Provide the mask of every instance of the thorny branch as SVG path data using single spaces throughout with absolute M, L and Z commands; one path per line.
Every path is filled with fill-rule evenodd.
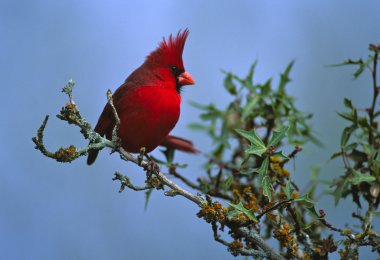
M 144 185 L 134 185 L 128 177 L 116 172 L 113 180 L 121 181 L 120 193 L 126 188 L 138 191 L 170 188 L 163 192 L 167 196 L 182 196 L 195 203 L 201 209 L 196 215 L 211 224 L 215 240 L 226 246 L 232 255 L 252 256 L 256 259 L 266 258 L 273 259 L 327 259 L 328 254 L 336 251 L 338 245 L 332 238 L 332 233 L 325 239 L 320 232 L 309 228 L 315 225 L 319 228 L 326 228 L 344 237 L 343 248 L 338 251 L 343 259 L 357 258 L 359 246 L 371 246 L 372 251 L 380 252 L 380 235 L 373 230 L 372 219 L 380 213 L 376 212 L 380 199 L 377 188 L 378 180 L 375 187 L 370 185 L 376 182 L 364 174 L 368 172 L 374 177 L 380 167 L 378 152 L 379 142 L 378 124 L 375 120 L 380 112 L 375 110 L 380 89 L 377 84 L 376 73 L 380 45 L 370 45 L 370 49 L 376 53 L 368 60 L 374 62 L 371 67 L 368 62 L 348 60 L 347 64 L 360 64 L 359 75 L 366 65 L 372 72 L 373 84 L 373 97 L 371 107 L 365 110 L 369 119 L 358 121 L 355 126 L 364 129 L 365 144 L 368 140 L 367 151 L 355 153 L 362 157 L 357 163 L 354 157 L 342 156 L 346 168 L 351 170 L 348 175 L 336 182 L 341 189 L 337 194 L 343 194 L 344 180 L 349 183 L 344 192 L 347 193 L 347 187 L 352 189 L 355 202 L 359 201 L 360 191 L 370 204 L 365 215 L 352 215 L 362 222 L 362 232 L 355 232 L 348 228 L 338 228 L 327 221 L 323 210 L 316 212 L 313 200 L 313 192 L 316 187 L 310 189 L 310 194 L 299 195 L 300 190 L 290 176 L 290 172 L 283 167 L 303 150 L 301 146 L 295 146 L 293 151 L 285 157 L 280 150 L 276 156 L 272 156 L 281 141 L 287 134 L 287 130 L 276 131 L 277 122 L 280 118 L 279 125 L 288 125 L 288 115 L 296 118 L 295 122 L 300 121 L 303 131 L 288 137 L 296 140 L 298 136 L 306 140 L 299 140 L 299 145 L 303 145 L 308 139 L 312 140 L 311 129 L 305 122 L 310 115 L 304 116 L 291 104 L 292 98 L 285 93 L 284 86 L 290 80 L 288 76 L 292 62 L 281 76 L 278 92 L 271 89 L 270 82 L 256 85 L 252 81 L 253 65 L 247 78 L 242 79 L 231 73 L 227 73 L 225 87 L 240 101 L 240 94 L 236 95 L 236 87 L 231 79 L 241 83 L 240 90 L 248 90 L 247 103 L 236 102 L 225 111 L 220 111 L 212 105 L 201 108 L 205 110 L 204 118 L 212 118 L 208 134 L 220 145 L 212 154 L 206 168 L 207 176 L 194 182 L 177 172 L 178 164 L 172 163 L 174 153 L 164 152 L 167 162 L 156 161 L 165 165 L 170 169 L 168 175 L 161 171 L 152 157 L 145 153 L 143 146 L 138 156 L 134 156 L 123 149 L 118 135 L 120 120 L 114 106 L 111 91 L 107 91 L 108 104 L 112 110 L 115 124 L 110 141 L 98 135 L 81 115 L 73 99 L 72 90 L 74 84 L 71 80 L 62 90 L 69 96 L 69 101 L 56 117 L 77 126 L 84 137 L 90 141 L 88 147 L 78 148 L 73 145 L 62 147 L 54 152 L 48 150 L 43 142 L 44 132 L 49 118 L 47 115 L 33 139 L 37 149 L 47 157 L 63 162 L 69 162 L 87 154 L 89 150 L 107 147 L 119 154 L 122 159 L 136 164 L 144 169 L 147 177 Z M 237 134 L 232 130 L 237 126 L 247 132 L 262 126 L 267 129 L 266 133 L 245 132 L 248 136 L 238 137 L 238 147 L 234 150 L 231 161 L 223 159 L 223 153 L 228 146 L 229 135 Z M 253 89 L 268 92 L 268 96 L 276 96 L 275 100 L 265 98 L 258 103 L 252 94 Z M 264 240 L 273 237 L 280 243 L 279 253 L 268 245 Z M 193 194 L 167 177 L 174 177 L 188 187 L 205 194 Z M 233 241 L 228 242 L 218 234 L 218 230 L 224 231 L 225 226 L 229 229 L 229 234 Z M 221 120 L 223 129 L 220 139 L 215 128 L 215 120 Z M 215 199 L 222 199 L 229 203 L 229 208 L 223 206 Z M 262 118 L 266 124 L 257 124 L 256 117 Z M 345 105 L 356 111 L 348 99 Z M 348 139 L 353 128 L 344 131 Z M 314 218 L 310 221 L 304 217 L 308 213 Z M 214 165 L 218 167 L 214 173 Z M 266 151 L 262 153 L 263 146 Z M 289 103 L 291 107 L 285 105 Z
M 218 233 L 218 228 L 216 222 L 212 222 L 212 227 L 215 241 L 216 241 L 226 246 L 231 253 L 232 255 L 236 256 L 240 255 L 247 256 L 253 256 L 257 259 L 261 259 L 269 256 L 262 250 L 248 249 L 243 247 L 243 243 L 239 241 L 227 242 L 226 240 L 222 239 L 220 235 Z M 281 259 L 283 258 L 278 258 Z
M 380 49 L 379 45 L 371 44 L 370 49 L 374 51 L 373 66 L 372 70 L 371 68 L 372 75 L 373 89 L 373 93 L 372 104 L 368 111 L 369 116 L 370 120 L 370 126 L 368 135 L 369 137 L 369 144 L 373 145 L 373 133 L 372 128 L 374 125 L 374 120 L 375 116 L 374 115 L 377 97 L 378 97 L 379 91 L 380 86 L 377 85 L 377 66 Z
M 122 192 L 127 187 L 133 190 L 138 191 L 150 189 L 154 188 L 162 190 L 165 185 L 171 189 L 163 193 L 167 196 L 173 196 L 180 195 L 193 202 L 201 208 L 208 203 L 199 195 L 195 195 L 180 186 L 171 180 L 162 172 L 157 168 L 151 167 L 150 157 L 146 160 L 134 156 L 125 150 L 120 146 L 117 134 L 120 122 L 117 112 L 113 104 L 111 90 L 107 91 L 108 103 L 112 108 L 116 123 L 113 130 L 112 141 L 105 138 L 94 132 L 91 126 L 81 115 L 73 100 L 72 93 L 72 89 L 75 84 L 71 81 L 64 87 L 63 92 L 69 96 L 69 103 L 63 107 L 57 117 L 62 120 L 75 125 L 80 128 L 83 136 L 91 141 L 88 146 L 79 149 L 72 145 L 67 148 L 62 147 L 55 152 L 50 152 L 45 146 L 43 137 L 49 116 L 46 116 L 43 122 L 37 132 L 37 136 L 32 139 L 35 144 L 35 148 L 47 157 L 57 160 L 59 162 L 71 162 L 79 157 L 87 155 L 89 150 L 96 149 L 102 149 L 107 147 L 120 154 L 121 159 L 134 163 L 147 171 L 147 182 L 145 186 L 137 186 L 133 185 L 128 177 L 116 172 L 113 180 L 119 180 L 121 184 L 119 192 Z M 281 255 L 277 254 L 274 249 L 267 245 L 257 232 L 253 231 L 246 227 L 235 228 L 230 226 L 235 232 L 240 234 L 259 248 L 259 250 L 240 248 L 235 249 L 237 254 L 248 256 L 253 256 L 262 258 L 266 257 L 270 259 L 284 259 Z M 153 175 L 158 179 L 154 182 L 150 181 Z M 232 243 L 221 242 L 230 248 Z M 215 237 L 218 242 L 222 241 L 216 233 Z M 179 174 L 174 174 L 181 179 Z

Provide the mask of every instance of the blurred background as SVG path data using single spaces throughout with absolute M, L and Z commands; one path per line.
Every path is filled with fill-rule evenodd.
M 46 114 L 52 115 L 46 130 L 46 144 L 52 151 L 65 144 L 86 145 L 78 130 L 53 117 L 68 100 L 60 90 L 71 77 L 75 81 L 74 98 L 81 112 L 94 125 L 106 101 L 106 89 L 115 90 L 158 44 L 163 37 L 188 26 L 190 30 L 183 57 L 186 68 L 197 83 L 184 89 L 181 119 L 172 133 L 192 140 L 201 151 L 209 151 L 211 144 L 205 134 L 191 131 L 186 125 L 198 121 L 199 111 L 189 105 L 190 101 L 214 103 L 222 109 L 230 99 L 222 85 L 222 69 L 244 76 L 255 59 L 259 59 L 254 81 L 261 82 L 273 76 L 276 84 L 281 73 L 292 59 L 297 60 L 290 76 L 293 80 L 288 87 L 289 92 L 297 98 L 296 106 L 304 111 L 314 113 L 312 124 L 325 147 L 307 146 L 296 160 L 292 175 L 302 187 L 306 185 L 312 165 L 322 165 L 321 179 L 330 179 L 343 172 L 341 161 L 328 162 L 330 155 L 338 149 L 341 131 L 346 123 L 335 114 L 343 108 L 342 101 L 344 96 L 350 97 L 357 106 L 364 108 L 369 104 L 371 96 L 371 80 L 368 73 L 356 80 L 352 80 L 353 67 L 333 68 L 325 66 L 338 63 L 349 57 L 358 58 L 368 56 L 368 44 L 380 42 L 380 3 L 376 1 L 346 1 L 342 2 L 326 1 L 190 1 L 16 1 L 0 0 L 0 72 L 2 101 L 0 134 L 2 138 L 0 186 L 0 256 L 4 259 L 232 259 L 226 248 L 213 240 L 211 226 L 195 216 L 198 207 L 181 197 L 169 198 L 154 190 L 146 212 L 144 193 L 127 190 L 119 195 L 119 184 L 111 180 L 115 171 L 119 171 L 131 177 L 134 182 L 142 184 L 144 177 L 142 170 L 122 161 L 116 156 L 103 151 L 94 165 L 88 168 L 84 157 L 70 164 L 61 164 L 44 157 L 35 149 L 31 140 Z M 351 199 L 344 201 L 335 209 L 332 197 L 323 197 L 316 207 L 325 209 L 329 221 L 342 227 L 347 222 L 351 223 Z M 196 156 L 177 153 L 177 161 L 192 165 L 181 172 L 193 180 L 203 174 L 202 165 L 206 160 L 201 154 Z M 362 250 L 362 257 L 371 255 L 368 251 Z

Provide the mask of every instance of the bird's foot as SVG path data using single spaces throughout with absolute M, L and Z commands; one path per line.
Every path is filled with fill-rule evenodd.
M 158 165 L 153 159 L 149 159 L 148 164 L 146 166 L 146 170 L 149 172 L 158 172 L 160 171 L 160 167 Z
M 147 178 L 146 183 L 150 185 L 156 189 L 161 190 L 159 189 L 164 189 L 164 186 L 162 182 L 159 177 L 159 173 L 160 169 L 158 165 L 153 158 L 152 159 L 149 155 L 145 155 L 148 159 L 147 165 L 145 166 L 146 174 Z M 155 175 L 157 176 L 152 176 Z
M 153 158 L 149 155 L 145 153 L 147 148 L 143 147 L 140 149 L 140 153 L 137 157 L 138 161 L 138 165 L 140 165 L 141 167 L 144 157 L 148 158 L 147 159 L 147 165 L 145 166 L 145 170 L 146 170 L 148 175 L 151 175 L 148 177 L 151 177 L 152 173 L 160 171 L 160 169 L 158 165 Z
M 141 147 L 143 148 L 140 148 L 140 152 L 138 156 L 137 157 L 138 161 L 138 165 L 141 166 L 142 163 L 145 155 L 146 148 L 145 147 Z

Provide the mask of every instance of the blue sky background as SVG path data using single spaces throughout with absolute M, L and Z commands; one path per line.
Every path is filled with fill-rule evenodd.
M 197 207 L 180 197 L 167 198 L 160 192 L 154 192 L 147 211 L 144 211 L 144 193 L 128 191 L 118 194 L 119 185 L 111 180 L 115 170 L 129 175 L 136 183 L 143 182 L 144 174 L 140 169 L 120 161 L 118 157 L 103 151 L 95 164 L 88 168 L 84 157 L 70 164 L 60 164 L 44 157 L 34 149 L 31 138 L 47 113 L 52 115 L 46 130 L 46 144 L 51 150 L 69 144 L 86 145 L 77 129 L 65 124 L 54 117 L 68 99 L 60 91 L 69 78 L 73 78 L 77 84 L 73 95 L 82 113 L 90 122 L 95 123 L 106 101 L 105 93 L 108 88 L 115 90 L 133 70 L 141 64 L 147 54 L 155 48 L 162 37 L 186 27 L 191 30 L 184 52 L 184 61 L 186 68 L 196 81 L 196 85 L 187 87 L 184 92 L 181 118 L 174 131 L 177 135 L 192 139 L 198 148 L 204 151 L 210 150 L 210 142 L 204 134 L 191 132 L 186 126 L 197 120 L 199 112 L 188 104 L 191 100 L 203 103 L 214 103 L 221 108 L 225 106 L 229 98 L 222 86 L 221 68 L 244 76 L 254 60 L 260 60 L 255 75 L 256 82 L 263 81 L 272 76 L 278 83 L 278 76 L 292 59 L 296 59 L 289 91 L 297 100 L 296 105 L 303 110 L 314 113 L 312 125 L 325 145 L 323 149 L 310 145 L 297 157 L 294 177 L 302 186 L 307 182 L 312 164 L 323 165 L 322 178 L 332 178 L 341 173 L 343 168 L 340 161 L 328 162 L 329 155 L 338 149 L 341 129 L 346 123 L 334 113 L 343 109 L 342 101 L 344 96 L 351 97 L 355 105 L 364 108 L 371 100 L 371 80 L 368 74 L 352 82 L 353 68 L 329 68 L 324 65 L 339 63 L 346 58 L 366 57 L 369 43 L 380 42 L 380 2 L 366 1 L 359 4 L 355 1 L 167 1 L 8 1 L 0 0 L 0 72 L 2 101 L 0 133 L 2 137 L 0 187 L 0 253 L 2 259 L 153 259 L 234 259 L 223 246 L 213 240 L 210 225 L 196 217 Z M 350 220 L 351 211 L 350 200 L 344 201 L 335 209 L 331 197 L 324 197 L 318 206 L 326 210 L 328 220 L 339 226 Z M 204 157 L 178 154 L 178 161 L 192 165 L 182 172 L 193 180 L 202 174 L 201 165 L 205 161 Z M 365 250 L 362 256 L 371 255 Z

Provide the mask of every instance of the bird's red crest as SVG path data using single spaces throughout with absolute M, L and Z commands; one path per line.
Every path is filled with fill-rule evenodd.
M 147 57 L 146 62 L 163 65 L 176 65 L 180 67 L 183 67 L 182 59 L 182 55 L 184 47 L 187 37 L 190 31 L 186 28 L 185 30 L 181 31 L 180 30 L 174 38 L 171 34 L 167 40 L 164 38 L 155 51 L 154 51 Z

